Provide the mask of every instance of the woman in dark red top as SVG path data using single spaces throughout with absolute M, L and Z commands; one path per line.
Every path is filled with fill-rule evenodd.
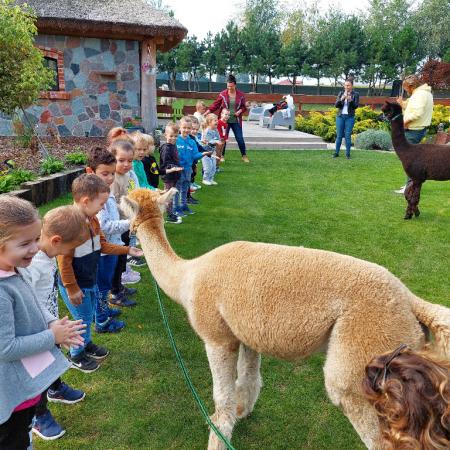
M 210 113 L 215 113 L 217 110 L 217 114 L 220 118 L 222 109 L 227 108 L 230 112 L 230 117 L 228 121 L 228 132 L 231 128 L 233 132 L 237 142 L 244 162 L 248 163 L 249 160 L 246 154 L 246 148 L 242 130 L 242 117 L 246 110 L 244 93 L 236 89 L 236 78 L 231 73 L 227 80 L 227 89 L 221 92 L 216 100 L 204 114 L 205 116 Z

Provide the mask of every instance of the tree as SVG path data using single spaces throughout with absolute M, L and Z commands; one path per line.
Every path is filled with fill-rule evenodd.
M 450 63 L 443 62 L 436 60 L 431 60 L 431 59 L 426 62 L 424 66 L 421 70 L 421 78 L 423 82 L 427 83 L 434 89 L 450 89 Z
M 175 90 L 175 83 L 177 78 L 177 74 L 181 72 L 179 69 L 180 66 L 179 61 L 180 54 L 179 50 L 180 44 L 178 46 L 173 48 L 167 52 L 159 52 L 158 50 L 157 57 L 158 72 L 167 72 L 170 88 L 171 90 Z
M 237 71 L 242 63 L 243 51 L 243 47 L 244 47 L 238 27 L 235 21 L 230 20 L 222 31 L 218 34 L 216 43 L 217 45 L 217 74 L 232 73 Z
M 204 49 L 202 43 L 199 43 L 196 36 L 191 36 L 184 40 L 178 47 L 177 71 L 186 73 L 188 78 L 188 89 L 191 90 L 191 83 L 194 82 L 194 89 L 198 87 L 198 78 L 203 75 L 202 68 L 202 61 Z
M 8 114 L 13 114 L 17 108 L 23 109 L 38 100 L 41 91 L 49 88 L 55 79 L 53 72 L 45 67 L 43 55 L 39 49 L 34 46 L 34 37 L 37 32 L 35 24 L 36 18 L 32 10 L 25 6 L 14 5 L 13 0 L 0 0 L 0 110 Z
M 211 32 L 208 32 L 205 38 L 202 42 L 203 50 L 203 56 L 202 60 L 203 68 L 204 73 L 208 75 L 208 91 L 212 91 L 211 90 L 212 75 L 217 72 L 218 58 L 217 51 L 217 47 L 218 35 L 213 36 Z

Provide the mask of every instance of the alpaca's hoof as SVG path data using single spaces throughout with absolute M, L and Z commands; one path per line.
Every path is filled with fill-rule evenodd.
M 410 220 L 412 218 L 412 214 L 406 214 L 404 217 L 405 220 Z
M 415 217 L 419 217 L 420 215 L 420 211 L 418 208 L 415 212 Z
M 251 412 L 243 405 L 238 404 L 236 408 L 236 417 L 239 419 L 243 419 L 249 416 Z

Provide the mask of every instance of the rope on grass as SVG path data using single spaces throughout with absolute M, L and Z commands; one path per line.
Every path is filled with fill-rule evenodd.
M 190 390 L 192 395 L 207 423 L 217 436 L 225 445 L 230 450 L 236 450 L 228 440 L 215 425 L 211 420 L 202 400 L 196 390 L 190 378 L 186 367 L 177 346 L 169 325 L 162 298 L 161 297 L 159 287 L 155 279 L 152 276 L 155 287 L 158 303 L 162 318 L 164 324 L 171 344 L 175 354 L 176 358 L 186 382 L 187 385 Z

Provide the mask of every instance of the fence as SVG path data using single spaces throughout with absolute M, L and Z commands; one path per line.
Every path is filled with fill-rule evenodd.
M 313 104 L 330 105 L 334 105 L 337 97 L 333 95 L 301 95 L 292 95 L 296 108 L 296 114 L 305 114 L 302 110 L 303 105 Z M 213 101 L 217 98 L 218 92 L 198 92 L 176 91 L 171 91 L 157 90 L 157 97 L 167 97 L 179 99 L 197 99 Z M 267 103 L 273 103 L 280 100 L 280 94 L 246 93 L 246 102 Z M 372 97 L 362 96 L 359 103 L 363 106 L 369 105 L 374 109 L 383 105 L 386 100 L 395 100 L 395 98 L 387 97 Z M 171 106 L 163 105 L 158 105 L 157 108 L 158 113 L 165 114 L 171 114 L 172 110 Z M 434 98 L 435 104 L 442 104 L 450 107 L 450 98 Z M 193 114 L 195 111 L 195 106 L 184 106 L 183 110 L 183 114 Z

